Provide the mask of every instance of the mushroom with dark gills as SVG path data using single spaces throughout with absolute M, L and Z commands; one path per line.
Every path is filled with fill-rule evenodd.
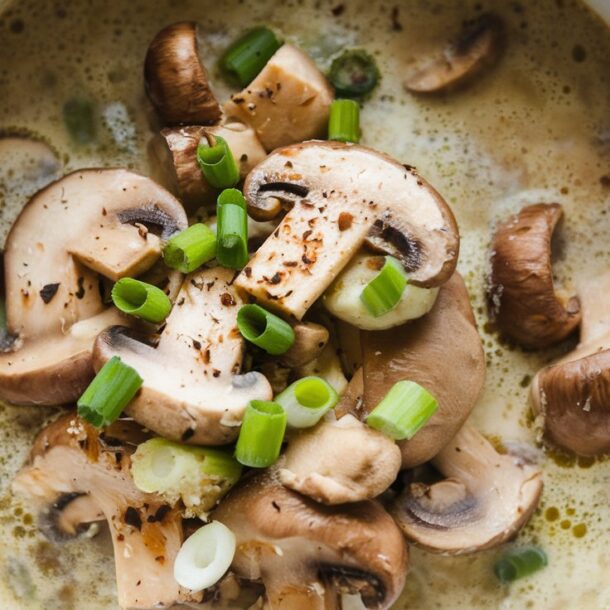
M 284 206 L 289 210 L 276 230 L 259 249 L 236 280 L 236 285 L 257 298 L 265 306 L 300 319 L 366 241 L 377 250 L 393 255 L 402 263 L 412 284 L 427 287 L 442 285 L 454 272 L 459 248 L 459 235 L 453 214 L 441 196 L 411 168 L 407 168 L 380 153 L 364 147 L 333 142 L 311 141 L 277 150 L 249 173 L 244 188 L 249 214 L 257 220 L 268 220 L 278 215 Z
M 232 569 L 239 578 L 263 582 L 268 610 L 337 610 L 341 608 L 340 596 L 344 593 L 360 594 L 364 606 L 369 609 L 386 610 L 396 601 L 404 585 L 408 566 L 407 548 L 400 530 L 380 504 L 373 500 L 330 507 L 319 504 L 284 487 L 266 472 L 244 480 L 234 488 L 213 513 L 212 518 L 228 526 L 236 537 L 237 547 Z
M 105 328 L 123 320 L 116 309 L 106 307 L 100 294 L 99 275 L 113 280 L 142 273 L 151 267 L 159 257 L 164 243 L 172 234 L 186 227 L 187 223 L 183 208 L 171 194 L 149 179 L 126 170 L 79 170 L 42 189 L 32 198 L 21 213 L 8 236 L 4 258 L 6 291 L 7 328 L 14 341 L 0 356 L 0 399 L 19 404 L 61 404 L 76 400 L 84 390 L 93 375 L 91 356 L 94 338 Z
M 176 298 L 176 303 L 159 336 L 142 337 L 121 326 L 112 327 L 100 334 L 95 342 L 94 361 L 97 369 L 114 356 L 119 356 L 123 362 L 137 370 L 144 381 L 140 391 L 127 407 L 126 412 L 138 422 L 166 438 L 196 444 L 216 445 L 229 443 L 237 437 L 244 409 L 250 400 L 269 400 L 272 395 L 271 385 L 262 374 L 254 371 L 240 374 L 246 344 L 237 327 L 237 313 L 243 300 L 232 282 L 234 275 L 232 271 L 219 267 L 202 270 L 187 276 Z

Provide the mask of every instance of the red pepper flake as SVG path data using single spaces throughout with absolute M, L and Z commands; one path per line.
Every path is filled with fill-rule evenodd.
M 248 266 L 246 266 L 243 270 L 246 277 L 249 278 L 252 276 L 252 268 Z
M 352 227 L 353 215 L 347 212 L 342 212 L 338 218 L 338 226 L 340 231 L 345 231 Z
M 220 299 L 223 306 L 229 307 L 231 306 L 235 306 L 235 301 L 233 297 L 230 293 L 226 292 L 221 295 Z
M 296 261 L 286 261 L 282 264 L 286 267 L 296 267 L 298 264 L 298 262 Z

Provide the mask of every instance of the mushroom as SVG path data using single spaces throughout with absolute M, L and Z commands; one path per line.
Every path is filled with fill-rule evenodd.
M 439 408 L 421 430 L 410 440 L 400 441 L 403 468 L 411 468 L 432 459 L 459 430 L 472 410 L 483 387 L 485 376 L 485 358 L 466 287 L 460 275 L 456 273 L 441 289 L 435 305 L 429 314 L 412 323 L 385 331 L 361 333 L 364 377 L 363 408 L 356 413 L 363 417 L 375 408 L 396 382 L 407 379 L 414 381 L 426 388 L 438 400 Z
M 293 326 L 294 335 L 295 339 L 293 344 L 280 358 L 281 363 L 287 367 L 294 368 L 305 366 L 320 356 L 324 350 L 329 340 L 329 330 L 320 324 L 309 322 L 300 322 Z
M 181 124 L 212 125 L 220 119 L 222 113 L 221 108 L 210 88 L 207 71 L 199 56 L 197 34 L 197 24 L 193 22 L 179 22 L 167 26 L 158 32 L 148 48 L 145 60 L 144 75 L 148 96 L 166 124 L 172 125 Z
M 86 522 L 99 518 L 107 520 L 113 540 L 119 605 L 123 609 L 145 609 L 170 606 L 177 602 L 200 601 L 201 596 L 181 589 L 173 577 L 173 561 L 183 540 L 182 523 L 179 511 L 162 502 L 156 494 L 145 494 L 136 488 L 130 476 L 130 447 L 114 441 L 111 445 L 104 443 L 104 434 L 69 413 L 43 429 L 34 443 L 28 462 L 17 475 L 13 483 L 13 491 L 28 497 L 45 516 L 53 512 L 56 523 L 63 523 L 64 531 L 76 528 L 79 518 Z
M 316 376 L 321 377 L 327 381 L 335 390 L 340 395 L 344 392 L 348 384 L 348 380 L 345 377 L 337 351 L 338 351 L 333 342 L 329 341 L 317 358 L 295 369 L 294 373 L 297 378 L 308 376 Z
M 95 336 L 105 328 L 122 320 L 117 310 L 105 307 L 100 294 L 98 273 L 113 280 L 138 274 L 150 268 L 160 255 L 163 242 L 175 232 L 187 226 L 184 210 L 174 197 L 151 180 L 124 170 L 91 170 L 77 171 L 48 186 L 34 196 L 24 208 L 8 236 L 4 260 L 5 268 L 7 323 L 8 332 L 15 339 L 7 352 L 0 354 L 0 399 L 18 404 L 56 405 L 76 400 L 82 393 L 93 375 L 91 352 Z
M 114 355 L 139 372 L 144 385 L 125 411 L 142 425 L 166 438 L 194 444 L 215 445 L 230 443 L 237 437 L 243 412 L 250 400 L 270 400 L 273 394 L 266 378 L 258 372 L 240 373 L 246 343 L 237 329 L 237 312 L 243 301 L 232 283 L 234 271 L 219 267 L 198 271 L 186 277 L 173 308 L 155 345 L 151 345 L 156 338 L 138 336 L 125 327 L 115 326 L 100 334 L 95 342 L 94 363 L 97 370 Z
M 231 97 L 224 107 L 225 114 L 229 117 L 235 117 L 252 126 L 256 132 L 262 144 L 267 151 L 283 146 L 325 135 L 331 104 L 333 100 L 333 90 L 312 59 L 299 49 L 289 44 L 284 44 L 269 60 L 261 72 L 245 89 Z
M 411 482 L 389 509 L 407 538 L 430 551 L 458 555 L 494 547 L 512 537 L 527 521 L 537 506 L 542 490 L 541 470 L 520 456 L 508 454 L 500 455 L 487 440 L 467 423 L 433 460 L 431 464 L 447 478 L 431 485 L 421 482 Z
M 388 489 L 395 480 L 401 467 L 401 453 L 396 444 L 385 435 L 367 426 L 350 414 L 336 421 L 322 421 L 313 428 L 302 431 L 289 439 L 288 447 L 281 461 L 278 476 L 283 485 L 322 503 L 330 505 L 373 499 Z
M 366 608 L 381 610 L 389 608 L 401 592 L 406 576 L 408 561 L 407 548 L 399 529 L 380 504 L 372 500 L 343 506 L 329 507 L 321 505 L 281 486 L 269 473 L 262 473 L 244 480 L 226 497 L 213 514 L 213 519 L 222 522 L 232 530 L 237 540 L 237 549 L 232 568 L 238 577 L 249 580 L 263 580 L 269 610 L 339 610 L 339 593 L 359 593 Z
M 450 277 L 455 267 L 459 248 L 459 235 L 453 214 L 441 196 L 411 168 L 406 168 L 383 154 L 364 147 L 333 142 L 313 141 L 278 149 L 250 172 L 244 186 L 249 215 L 258 220 L 269 220 L 279 213 L 277 202 L 291 208 L 273 234 L 260 248 L 236 280 L 236 285 L 257 298 L 263 305 L 300 320 L 308 309 L 325 290 L 367 239 L 377 247 L 400 259 L 413 284 L 426 287 L 439 286 Z
M 552 268 L 552 237 L 563 215 L 561 205 L 554 203 L 527 206 L 518 213 L 499 225 L 492 240 L 491 266 L 488 293 L 488 298 L 491 318 L 502 332 L 524 347 L 531 348 L 544 348 L 563 340 L 577 328 L 581 319 L 580 305 L 577 297 L 567 298 L 555 291 Z
M 504 25 L 500 18 L 493 14 L 486 13 L 475 19 L 465 22 L 457 39 L 447 46 L 440 57 L 435 58 L 405 80 L 405 88 L 409 91 L 416 93 L 435 93 L 445 91 L 460 86 L 469 81 L 484 69 L 497 61 L 503 48 L 504 36 Z

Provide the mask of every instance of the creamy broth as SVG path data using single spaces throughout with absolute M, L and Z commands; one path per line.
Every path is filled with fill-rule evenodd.
M 9 3 L 0 14 L 0 132 L 7 134 L 29 132 L 52 145 L 65 171 L 91 166 L 123 166 L 149 173 L 146 145 L 157 125 L 144 93 L 142 67 L 147 45 L 159 28 L 175 20 L 197 20 L 202 26 L 202 49 L 210 69 L 221 50 L 248 25 L 267 24 L 306 50 L 325 69 L 333 53 L 345 46 L 364 47 L 376 56 L 384 79 L 362 111 L 363 142 L 416 167 L 450 202 L 460 225 L 462 245 L 459 267 L 466 278 L 489 362 L 486 388 L 471 419 L 486 434 L 495 439 L 535 442 L 536 432 L 527 411 L 528 380 L 543 365 L 571 347 L 568 343 L 551 350 L 529 353 L 507 346 L 487 331 L 484 286 L 493 223 L 529 202 L 561 202 L 565 208 L 564 246 L 554 271 L 566 289 L 576 290 L 610 267 L 610 58 L 610 31 L 580 4 L 569 0 L 539 0 L 534 3 L 475 0 L 312 2 L 168 0 L 162 2 L 78 0 L 63 3 L 41 0 Z M 542 455 L 545 487 L 540 507 L 518 540 L 540 544 L 549 554 L 548 568 L 511 586 L 498 586 L 490 567 L 502 549 L 456 558 L 442 557 L 411 548 L 411 570 L 398 608 L 414 610 L 494 609 L 595 610 L 609 608 L 610 462 Z M 27 454 L 34 435 L 54 409 L 0 407 L 0 607 L 10 609 L 116 609 L 112 552 L 106 533 L 54 547 L 37 532 L 35 516 L 10 491 L 10 481 Z M 463 91 L 438 98 L 416 98 L 401 88 L 407 69 L 451 37 L 462 18 L 491 8 L 501 14 L 508 24 L 508 48 L 498 66 Z M 88 146 L 73 145 L 61 119 L 63 103 L 76 96 L 95 101 L 96 139 Z M 10 177 L 0 172 L 0 244 L 25 197 L 5 193 Z M 224 99 L 230 91 L 214 73 L 216 95 Z

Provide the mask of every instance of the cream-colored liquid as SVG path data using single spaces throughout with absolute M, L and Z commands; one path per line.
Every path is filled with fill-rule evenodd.
M 126 166 L 147 173 L 146 144 L 151 135 L 151 112 L 144 94 L 141 67 L 148 42 L 165 23 L 191 18 L 203 24 L 204 49 L 211 68 L 219 51 L 242 29 L 253 24 L 266 23 L 309 52 L 325 68 L 331 54 L 345 45 L 363 46 L 377 56 L 384 80 L 362 112 L 363 141 L 419 168 L 453 206 L 462 234 L 461 272 L 466 276 L 488 357 L 488 385 L 471 419 L 489 436 L 534 442 L 535 432 L 527 423 L 527 379 L 563 349 L 529 354 L 499 344 L 496 336 L 485 333 L 484 283 L 488 245 L 494 222 L 527 202 L 560 201 L 566 212 L 564 257 L 556 265 L 557 278 L 569 289 L 576 289 L 610 267 L 610 189 L 599 178 L 610 173 L 610 31 L 575 1 L 557 0 L 477 2 L 466 0 L 409 0 L 401 3 L 398 17 L 403 31 L 393 31 L 391 12 L 398 2 L 349 1 L 338 18 L 330 10 L 340 2 L 189 1 L 185 0 L 110 2 L 100 0 L 57 2 L 42 0 L 12 3 L 0 18 L 0 129 L 25 128 L 52 143 L 64 163 L 64 171 L 86 166 Z M 465 609 L 608 610 L 609 602 L 610 461 L 561 466 L 547 456 L 543 460 L 545 489 L 540 508 L 518 539 L 543 545 L 550 558 L 547 569 L 509 587 L 498 586 L 490 567 L 501 549 L 461 558 L 445 558 L 412 549 L 410 575 L 399 607 L 412 610 Z M 0 407 L 0 607 L 10 609 L 115 609 L 113 561 L 106 538 L 74 541 L 56 550 L 39 535 L 26 507 L 8 492 L 11 478 L 25 457 L 35 433 L 52 409 Z M 403 91 L 401 84 L 409 65 L 452 35 L 460 19 L 477 14 L 477 5 L 496 10 L 509 22 L 509 46 L 500 64 L 467 90 L 440 99 L 414 98 Z M 72 145 L 62 124 L 62 103 L 77 93 L 96 100 L 99 117 L 97 144 L 83 148 Z M 573 59 L 577 44 L 585 48 L 584 62 Z M 215 76 L 216 91 L 221 98 L 229 92 Z M 558 520 L 548 521 L 547 509 L 558 508 Z M 4 208 L 0 215 L 12 219 L 15 211 Z

